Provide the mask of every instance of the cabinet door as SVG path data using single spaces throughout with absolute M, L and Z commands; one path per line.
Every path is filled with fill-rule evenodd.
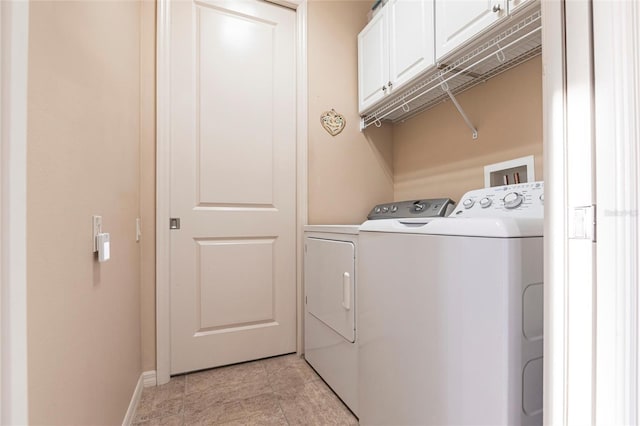
M 506 0 L 435 0 L 436 49 L 436 62 L 455 49 L 479 34 L 507 15 Z
M 388 37 L 387 7 L 385 6 L 367 25 L 358 36 L 358 74 L 359 108 L 360 113 L 384 97 L 388 89 L 387 84 L 389 80 Z
M 522 8 L 522 6 L 529 5 L 527 4 L 533 3 L 533 0 L 508 0 L 508 8 L 509 14 L 514 14 L 512 13 L 516 12 Z
M 408 82 L 435 63 L 434 44 L 434 5 L 433 0 L 391 0 L 388 6 L 389 20 L 390 78 L 393 90 L 397 90 L 402 85 Z

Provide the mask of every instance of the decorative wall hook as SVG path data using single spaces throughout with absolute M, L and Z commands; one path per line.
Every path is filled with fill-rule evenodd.
M 331 111 L 326 111 L 321 114 L 320 121 L 323 127 L 330 135 L 335 136 L 339 134 L 343 130 L 346 125 L 346 119 L 342 115 L 338 113 L 333 109 L 329 110 Z

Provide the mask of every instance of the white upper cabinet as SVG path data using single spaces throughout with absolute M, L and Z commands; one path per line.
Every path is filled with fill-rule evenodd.
M 511 14 L 519 10 L 522 6 L 533 3 L 533 0 L 508 0 L 508 4 L 509 14 Z
M 364 129 L 373 124 L 379 127 L 382 120 L 394 122 L 402 121 L 441 102 L 446 90 L 455 94 L 541 53 L 541 13 L 539 0 L 388 0 L 358 36 L 358 63 L 360 128 Z
M 440 60 L 454 50 L 472 39 L 499 21 L 507 16 L 507 0 L 435 0 L 436 27 L 436 60 Z
M 434 19 L 433 0 L 390 0 L 388 7 L 390 29 L 389 33 L 390 77 L 391 89 L 398 88 L 434 64 L 434 37 L 433 33 Z
M 358 38 L 359 108 L 361 112 L 368 107 L 374 104 L 385 96 L 389 79 L 388 34 L 388 17 L 384 9 L 375 16 L 359 34 Z
M 359 98 L 359 109 L 361 113 L 395 91 L 430 67 L 434 65 L 434 19 L 433 0 L 390 0 L 374 17 L 358 36 Z

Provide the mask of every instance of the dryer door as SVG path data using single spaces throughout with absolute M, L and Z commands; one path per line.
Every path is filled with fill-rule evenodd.
M 305 283 L 307 312 L 312 315 L 351 342 L 355 342 L 355 248 L 353 242 L 332 240 L 311 237 L 307 237 L 305 243 Z

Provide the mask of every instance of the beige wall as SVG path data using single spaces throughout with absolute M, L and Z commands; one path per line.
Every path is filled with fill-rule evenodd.
M 309 112 L 308 168 L 309 224 L 355 224 L 363 221 L 372 205 L 392 200 L 393 194 L 393 184 L 391 126 L 386 126 L 363 133 L 359 132 L 359 123 L 357 89 L 357 34 L 366 24 L 366 15 L 372 3 L 368 1 L 310 1 L 308 5 L 308 78 Z M 332 108 L 346 117 L 347 127 L 336 137 L 331 136 L 320 126 L 320 114 Z
M 446 102 L 403 123 L 395 124 L 393 130 L 394 198 L 398 200 L 448 196 L 457 201 L 466 191 L 484 187 L 484 166 L 490 164 L 534 154 L 536 179 L 542 180 L 542 77 L 541 60 L 539 56 L 523 64 L 461 94 L 457 98 L 471 120 L 477 127 L 479 136 L 477 140 L 472 140 L 471 133 L 451 102 Z
M 357 91 L 357 34 L 365 25 L 369 2 L 311 0 L 308 7 L 309 127 L 308 156 L 309 223 L 361 223 L 369 210 L 376 203 L 416 198 L 449 196 L 457 200 L 468 190 L 484 186 L 483 166 L 527 155 L 534 155 L 536 177 L 542 180 L 542 119 L 541 58 L 537 57 L 458 96 L 460 102 L 479 130 L 479 138 L 475 141 L 451 102 L 444 103 L 404 123 L 388 124 L 379 129 L 370 126 L 363 134 L 358 130 Z M 348 125 L 340 135 L 332 137 L 321 128 L 319 118 L 321 113 L 332 108 L 344 115 Z
M 156 150 L 155 129 L 155 69 L 156 6 L 154 1 L 144 1 L 142 5 L 141 26 L 141 94 L 140 171 L 140 213 L 142 222 L 141 255 L 141 279 L 142 365 L 143 371 L 151 371 L 156 369 L 155 284 L 155 199 L 156 190 L 155 185 L 155 154 Z
M 480 136 L 475 142 L 451 103 L 445 103 L 403 124 L 385 125 L 379 129 L 372 126 L 363 133 L 359 131 L 357 104 L 357 34 L 366 24 L 366 15 L 371 3 L 367 1 L 344 1 L 310 0 L 308 6 L 308 80 L 309 102 L 308 161 L 309 220 L 310 224 L 361 223 L 374 204 L 395 200 L 425 197 L 450 196 L 457 200 L 466 190 L 483 186 L 483 165 L 531 154 L 535 155 L 537 177 L 542 178 L 541 75 L 540 58 L 535 59 L 459 96 L 460 101 L 478 127 Z M 155 150 L 154 115 L 155 8 L 152 2 L 145 2 L 142 11 L 141 41 L 142 45 L 141 69 L 142 83 L 140 212 L 143 226 L 141 245 L 141 301 L 143 370 L 155 370 Z M 346 116 L 347 126 L 339 136 L 331 137 L 320 125 L 320 114 L 332 108 Z
M 93 424 L 121 424 L 141 371 L 140 336 L 140 262 L 139 247 L 135 240 L 135 220 L 139 212 L 140 60 L 140 3 L 131 1 L 70 2 L 60 1 L 30 2 L 28 129 L 28 215 L 27 219 L 29 416 L 32 424 Z M 111 233 L 111 261 L 99 264 L 92 253 L 91 218 L 93 214 L 103 215 L 103 231 Z

